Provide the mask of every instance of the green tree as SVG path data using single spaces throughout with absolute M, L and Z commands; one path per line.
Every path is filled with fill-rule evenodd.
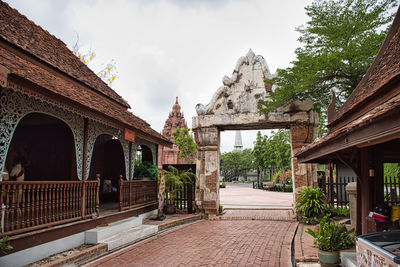
M 286 171 L 289 167 L 290 170 L 291 162 L 291 151 L 289 131 L 281 129 L 276 132 L 272 132 L 272 134 L 270 139 L 271 145 L 273 148 L 271 158 L 273 158 L 275 165 L 276 166 L 282 170 L 283 178 L 283 182 L 285 185 L 286 179 Z
M 256 140 L 254 141 L 254 145 L 252 153 L 253 153 L 254 165 L 255 169 L 257 169 L 257 182 L 259 187 L 261 187 L 262 178 L 262 176 L 260 180 L 260 175 L 263 175 L 266 168 L 265 165 L 265 159 L 264 161 L 266 147 L 267 137 L 266 135 L 262 136 L 260 131 L 258 131 L 257 134 Z
M 330 102 L 330 91 L 333 90 L 337 96 L 339 105 L 344 102 L 356 87 L 371 64 L 388 32 L 388 25 L 394 18 L 394 8 L 397 4 L 397 0 L 322 0 L 314 2 L 305 8 L 307 14 L 311 20 L 307 22 L 305 26 L 301 26 L 296 29 L 301 35 L 299 40 L 303 45 L 295 50 L 297 59 L 291 62 L 292 66 L 285 69 L 278 69 L 276 77 L 266 82 L 277 85 L 277 89 L 270 94 L 269 98 L 260 101 L 260 112 L 267 113 L 283 105 L 289 101 L 311 98 L 314 103 L 314 109 L 320 113 L 320 118 L 323 127 L 326 121 L 326 109 Z
M 254 169 L 253 159 L 253 155 L 251 149 L 245 149 L 242 151 L 228 152 L 221 154 L 220 159 L 220 170 L 225 179 L 229 181 L 234 180 L 241 176 L 247 177 L 247 172 Z
M 192 135 L 190 134 L 190 130 L 187 128 L 176 128 L 172 133 L 174 140 L 174 144 L 178 146 L 180 150 L 179 151 L 179 157 L 184 159 L 188 159 L 195 154 L 197 149 L 197 145 L 194 140 Z M 191 163 L 192 162 L 194 161 L 190 159 Z

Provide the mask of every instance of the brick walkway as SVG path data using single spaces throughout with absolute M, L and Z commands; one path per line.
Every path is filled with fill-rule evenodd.
M 221 217 L 216 217 L 222 220 L 275 220 L 280 221 L 278 220 L 291 221 L 296 221 L 296 219 L 292 209 L 285 209 L 281 210 L 271 209 L 250 210 L 232 209 L 228 209 L 224 211 L 224 215 Z
M 292 266 L 291 259 L 291 242 L 298 222 L 288 221 L 268 221 L 246 220 L 224 220 L 210 221 L 202 220 L 160 234 L 156 236 L 116 252 L 91 263 L 85 266 L 116 266 L 120 267 L 127 266 L 283 266 Z

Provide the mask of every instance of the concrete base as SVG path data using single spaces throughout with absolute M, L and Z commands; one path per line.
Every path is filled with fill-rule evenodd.
M 23 266 L 40 260 L 47 257 L 70 249 L 85 244 L 85 232 L 81 232 L 70 236 L 59 239 L 36 246 L 21 250 L 11 254 L 0 257 L 0 266 L 7 266 L 12 267 Z M 132 217 L 121 221 L 134 219 L 135 223 L 141 222 L 135 226 L 141 225 L 142 221 L 147 218 L 153 215 L 157 215 L 157 210 L 152 210 L 152 211 L 144 213 L 138 216 Z M 131 222 L 131 226 L 133 226 L 133 222 Z M 92 237 L 90 238 L 94 239 L 97 237 Z M 110 236 L 104 237 L 106 238 Z
M 112 236 L 112 237 L 99 241 L 108 245 L 108 250 L 112 250 L 119 247 L 133 242 L 138 241 L 154 234 L 158 232 L 158 226 L 154 225 L 140 225 Z
M 357 266 L 356 253 L 354 252 L 341 252 L 340 255 L 341 261 L 343 266 L 348 267 L 355 267 Z
M 85 232 L 85 244 L 95 244 L 104 243 L 108 245 L 108 250 L 112 250 L 116 248 L 142 239 L 154 234 L 158 232 L 158 225 L 142 225 L 143 220 L 149 217 L 157 214 L 157 210 L 155 210 L 133 217 L 129 218 L 116 222 L 112 223 L 108 225 L 91 229 Z
M 49 256 L 84 244 L 85 240 L 85 236 L 84 232 L 80 233 L 63 238 L 24 250 L 19 251 L 9 255 L 4 256 L 0 258 L 0 266 L 5 266 L 12 267 L 23 266 L 40 260 Z

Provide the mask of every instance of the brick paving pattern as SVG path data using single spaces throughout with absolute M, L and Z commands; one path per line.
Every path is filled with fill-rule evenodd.
M 209 221 L 203 220 L 168 231 L 134 245 L 128 247 L 91 263 L 85 266 L 211 266 L 292 266 L 291 259 L 291 242 L 298 222 L 282 221 L 251 221 L 247 220 L 231 221 Z
M 280 210 L 272 209 L 248 210 L 232 209 L 228 209 L 224 211 L 224 216 L 216 217 L 221 220 L 282 220 L 295 221 L 296 219 L 292 209 L 286 209 Z

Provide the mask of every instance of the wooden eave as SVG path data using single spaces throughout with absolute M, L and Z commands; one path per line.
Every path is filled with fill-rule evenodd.
M 338 157 L 336 153 L 347 153 L 348 150 L 354 148 L 358 148 L 371 146 L 386 142 L 395 139 L 400 138 L 400 106 L 396 106 L 395 108 L 380 116 L 365 122 L 366 124 L 360 127 L 355 128 L 340 132 L 335 136 L 326 139 L 322 139 L 318 142 L 300 151 L 295 155 L 300 163 L 326 163 L 334 160 L 338 160 Z

